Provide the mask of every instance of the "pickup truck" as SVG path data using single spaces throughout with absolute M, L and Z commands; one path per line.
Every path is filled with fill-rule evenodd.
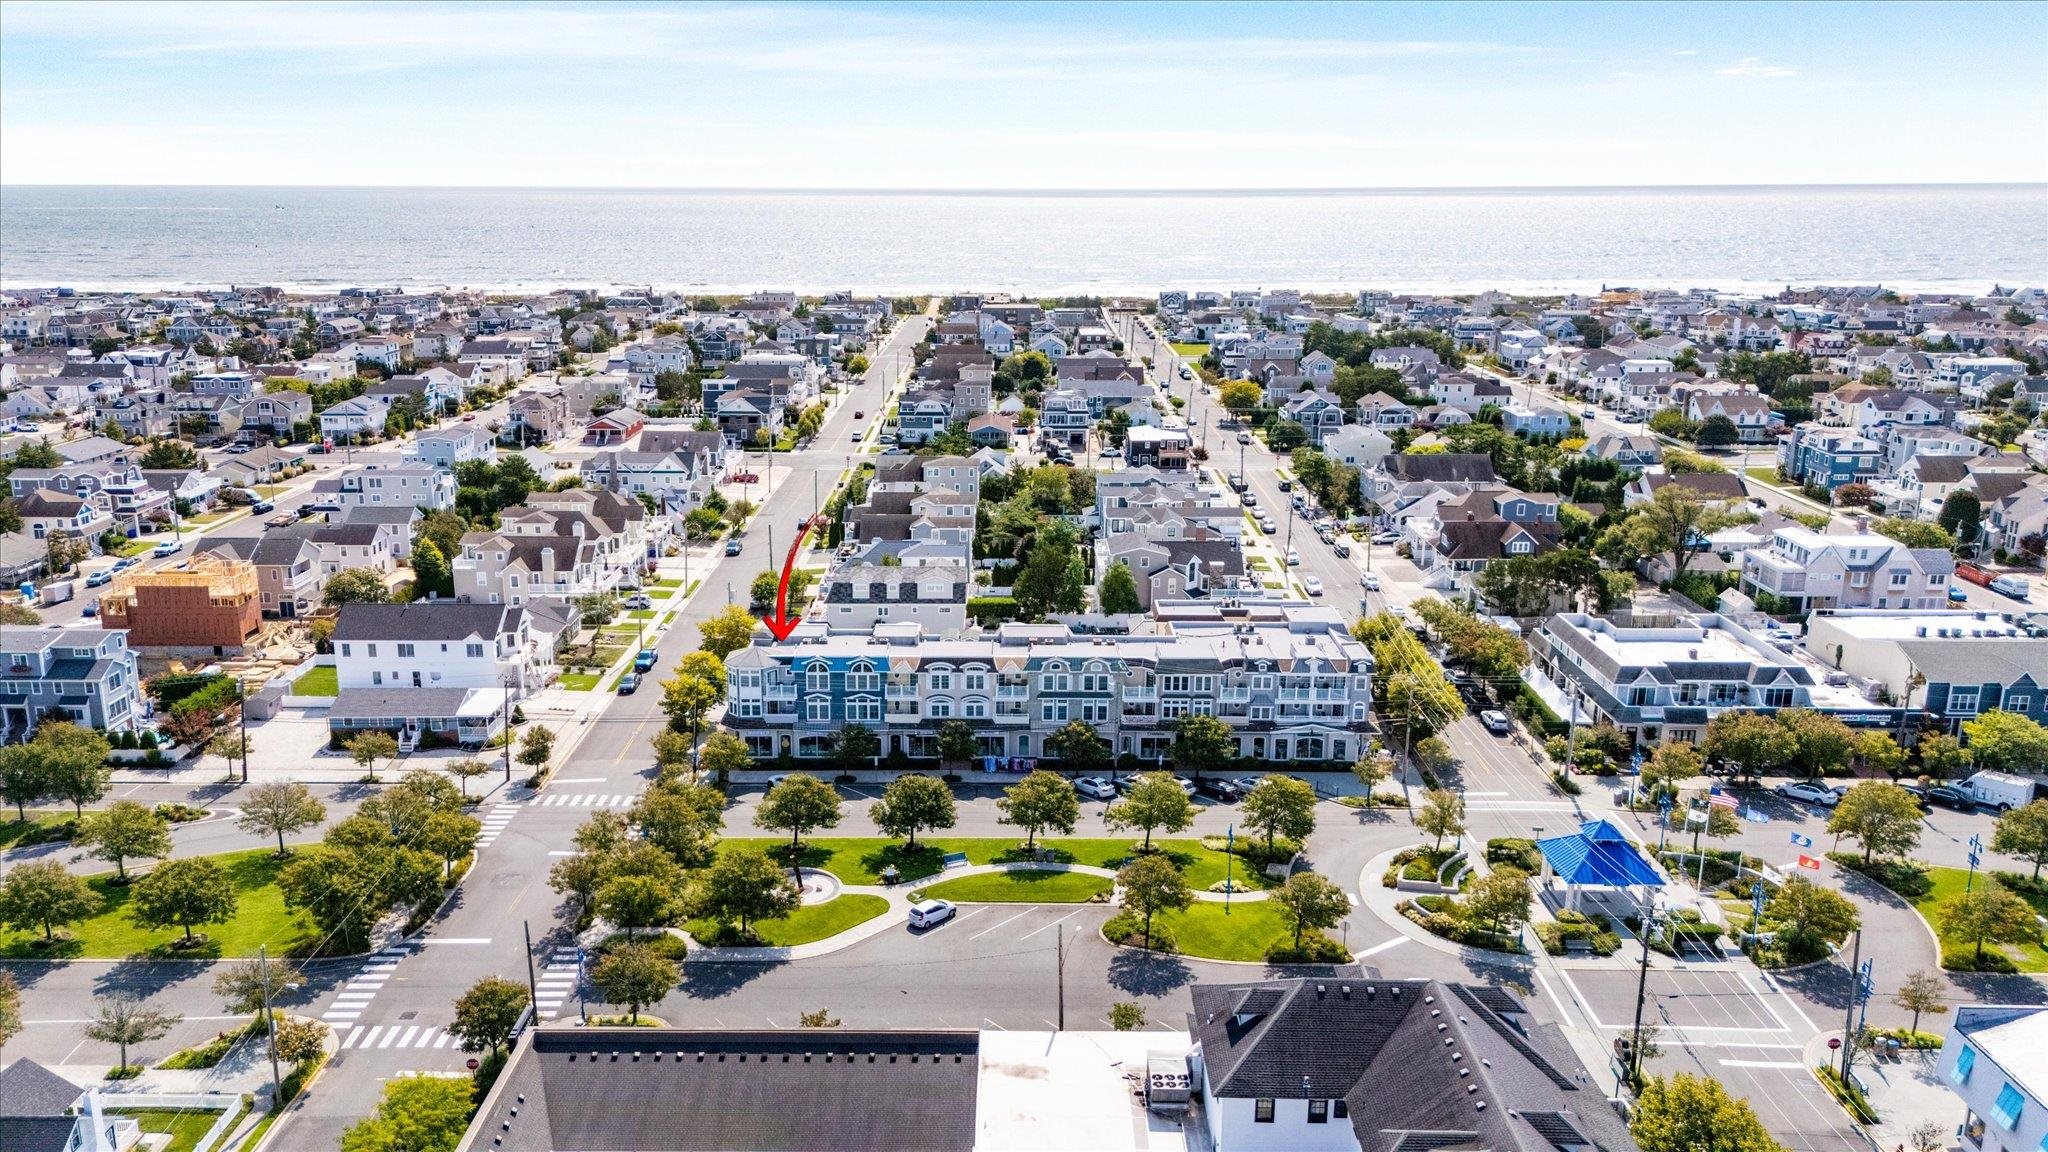
M 275 528 L 285 528 L 297 523 L 299 516 L 293 512 L 280 512 L 268 518 L 265 522 L 268 527 Z

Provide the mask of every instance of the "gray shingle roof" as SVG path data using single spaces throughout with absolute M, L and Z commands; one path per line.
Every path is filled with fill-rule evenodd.
M 334 641 L 453 641 L 475 636 L 495 639 L 502 630 L 515 626 L 522 609 L 499 604 L 476 604 L 440 601 L 397 604 L 347 604 L 341 609 L 333 637 Z
M 19 1057 L 0 1072 L 0 1116 L 11 1118 L 61 1116 L 66 1114 L 84 1090 L 31 1059 Z

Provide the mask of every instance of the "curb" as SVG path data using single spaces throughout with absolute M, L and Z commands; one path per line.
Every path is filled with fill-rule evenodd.
M 1260 968 L 1303 969 L 1310 968 L 1333 968 L 1360 962 L 1358 955 L 1352 952 L 1344 962 L 1304 962 L 1246 961 L 1207 957 L 1183 952 L 1159 952 L 1119 943 L 1108 938 L 1099 926 L 1097 935 L 1111 947 L 1145 955 L 1157 956 L 1172 959 L 1184 959 L 1208 963 Z

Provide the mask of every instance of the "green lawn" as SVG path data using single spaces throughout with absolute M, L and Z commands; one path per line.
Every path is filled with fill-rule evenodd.
M 1177 355 L 1187 360 L 1200 361 L 1210 350 L 1210 345 L 1201 343 L 1171 343 L 1171 347 Z
M 1745 474 L 1752 479 L 1773 486 L 1779 486 L 1783 484 L 1775 467 L 1754 467 L 1745 469 Z
M 211 1110 L 178 1110 L 172 1109 L 110 1110 L 108 1115 L 128 1117 L 136 1120 L 143 1133 L 170 1134 L 170 1140 L 161 1147 L 160 1152 L 191 1152 L 219 1118 L 221 1113 Z M 239 1104 L 234 1107 L 237 1112 L 241 1110 Z
M 592 673 L 563 673 L 559 678 L 559 686 L 566 690 L 575 691 L 589 691 L 597 686 L 600 675 Z
M 53 828 L 70 823 L 73 818 L 68 809 L 62 812 L 31 813 L 26 821 L 16 821 L 16 810 L 10 807 L 7 811 L 4 820 L 0 820 L 0 850 L 12 847 L 35 830 Z
M 638 610 L 630 610 L 622 614 L 622 619 L 637 621 L 654 620 L 658 614 L 652 609 L 640 609 Z
M 1939 931 L 1940 905 L 1964 892 L 1969 873 L 1965 869 L 1929 866 L 1924 870 L 1933 884 L 1927 894 L 1913 902 L 1914 906 L 1938 933 L 1944 952 L 1954 949 L 1970 950 L 1972 946 L 1966 941 L 1957 941 Z M 2048 972 L 2048 949 L 2044 949 L 2039 941 L 2016 945 L 1985 944 L 1986 951 L 2000 951 L 2014 962 L 2019 971 L 2035 973 Z M 2048 898 L 2033 897 L 2016 889 L 2010 889 L 2033 905 L 2037 915 L 2048 914 Z
M 338 675 L 336 667 L 331 665 L 313 667 L 294 681 L 291 694 L 299 696 L 320 696 L 331 697 L 338 696 Z
M 784 919 L 757 922 L 753 927 L 764 945 L 787 947 L 813 942 L 835 935 L 888 912 L 888 901 L 883 897 L 867 894 L 847 894 L 821 904 L 804 906 Z M 684 925 L 697 939 L 707 938 L 716 930 L 717 921 L 697 918 Z
M 829 871 L 846 883 L 868 885 L 880 883 L 880 869 L 895 864 L 902 879 L 915 880 L 939 874 L 945 853 L 964 852 L 971 864 L 989 864 L 1023 859 L 1021 836 L 976 838 L 948 837 L 919 839 L 916 853 L 905 853 L 902 841 L 881 838 L 815 837 L 806 841 L 802 865 Z M 1040 839 L 1037 844 L 1051 851 L 1056 862 L 1114 868 L 1130 856 L 1142 837 Z M 1227 855 L 1191 839 L 1159 839 L 1154 845 L 1166 851 L 1184 870 L 1190 885 L 1202 890 L 1225 879 Z M 786 838 L 733 838 L 720 841 L 718 848 L 726 852 L 745 845 L 767 850 L 778 860 L 786 860 Z M 1239 860 L 1230 865 L 1230 874 L 1240 882 L 1265 886 L 1267 881 Z
M 1292 940 L 1292 932 L 1284 925 L 1277 904 L 1263 900 L 1230 904 L 1228 914 L 1221 902 L 1198 901 L 1184 911 L 1159 913 L 1155 918 L 1154 925 L 1170 928 L 1174 934 L 1178 949 L 1184 955 L 1224 960 L 1261 961 L 1273 945 Z
M 153 550 L 158 540 L 154 538 L 141 538 L 139 539 L 125 539 L 110 554 L 118 558 L 128 558 L 143 555 Z
M 276 878 L 283 865 L 268 848 L 213 856 L 227 869 L 241 896 L 237 911 L 229 923 L 205 927 L 209 940 L 199 947 L 183 951 L 169 946 L 184 935 L 176 928 L 146 930 L 136 925 L 125 911 L 132 888 L 115 884 L 112 872 L 87 878 L 87 883 L 104 901 L 101 912 L 71 927 L 71 939 L 50 950 L 34 946 L 41 932 L 0 932 L 0 958 L 120 958 L 141 956 L 206 959 L 255 956 L 258 946 L 267 944 L 272 955 L 287 955 L 310 945 L 317 935 L 300 914 L 286 909 Z
M 916 899 L 937 898 L 968 903 L 1084 903 L 1111 890 L 1114 882 L 1108 878 L 1082 873 L 1022 870 L 1002 873 L 967 876 L 940 882 L 913 894 Z
M 227 507 L 218 511 L 194 514 L 183 518 L 183 523 L 188 526 L 193 525 L 205 526 L 217 523 L 243 510 L 235 507 Z
M 646 587 L 657 589 L 672 589 L 680 587 L 682 583 L 681 579 L 666 578 L 655 580 L 649 583 Z

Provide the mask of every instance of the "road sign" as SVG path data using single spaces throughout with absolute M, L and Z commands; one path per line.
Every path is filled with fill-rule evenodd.
M 1981 855 L 1978 851 L 1972 850 L 1968 856 L 1968 864 L 1973 869 L 1981 866 Z
M 1980 852 L 1984 846 L 1981 838 L 1981 834 L 1973 834 L 1968 841 L 1968 845 L 1974 854 Z

